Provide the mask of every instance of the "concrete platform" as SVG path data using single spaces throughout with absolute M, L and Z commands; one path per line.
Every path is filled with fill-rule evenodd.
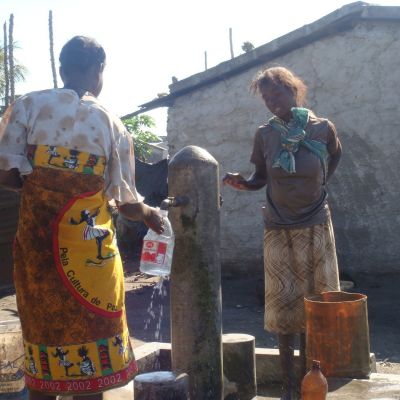
M 388 400 L 389 399 L 400 399 L 400 376 L 392 374 L 384 374 L 372 373 L 370 379 L 363 380 L 330 379 L 328 382 L 330 390 L 328 398 L 331 399 L 341 399 L 352 400 L 361 399 L 365 400 L 382 399 Z
M 400 400 L 400 376 L 392 374 L 384 374 L 373 373 L 368 380 L 328 379 L 329 392 L 327 398 L 329 400 L 375 400 L 379 399 L 384 400 Z M 105 393 L 104 400 L 134 400 L 133 395 L 133 382 L 121 388 L 111 390 Z M 279 385 L 271 385 L 267 386 L 263 385 L 258 388 L 258 393 L 257 400 L 274 400 L 279 399 L 280 388 Z
M 156 370 L 171 370 L 171 347 L 170 343 L 151 342 L 138 347 L 134 350 L 140 373 L 150 372 Z M 259 348 L 255 347 L 256 371 L 256 380 L 258 385 L 268 385 L 272 382 L 281 382 L 282 380 L 279 358 L 279 353 L 278 349 L 266 348 Z M 376 361 L 374 353 L 370 353 L 370 366 L 372 374 L 376 372 Z M 295 349 L 295 365 L 299 370 L 299 352 Z
M 400 399 L 400 375 L 375 373 L 376 369 L 375 355 L 371 352 L 371 367 L 372 373 L 369 379 L 358 379 L 332 378 L 328 379 L 329 389 L 328 399 L 337 400 L 353 400 Z M 280 399 L 281 388 L 279 383 L 273 383 L 281 380 L 281 372 L 279 367 L 278 354 L 278 349 L 260 348 L 256 348 L 256 367 L 258 390 L 258 394 L 257 399 L 261 400 L 266 399 Z M 171 345 L 167 343 L 152 342 L 139 347 L 135 349 L 135 353 L 140 373 L 150 372 L 157 369 L 162 370 L 170 370 L 171 366 Z M 130 384 L 125 387 L 111 391 L 107 393 L 106 400 L 125 400 L 127 395 L 133 396 L 133 386 Z M 297 351 L 294 356 L 299 356 Z
M 400 293 L 398 289 L 400 281 L 400 274 L 394 275 L 366 276 L 357 280 L 357 292 L 368 294 L 371 346 L 377 357 L 377 370 L 382 374 L 372 374 L 371 379 L 358 381 L 342 380 L 338 383 L 331 381 L 329 399 L 359 399 L 363 400 L 382 399 L 400 399 L 400 343 L 398 339 L 399 321 L 394 317 L 400 309 Z M 156 338 L 152 329 L 144 329 L 145 321 L 149 318 L 148 309 L 153 293 L 153 286 L 140 276 L 127 278 L 126 286 L 127 292 L 127 311 L 135 354 L 138 359 L 141 370 L 168 369 L 168 354 L 159 343 L 153 343 L 154 339 L 166 342 L 170 342 L 170 330 L 169 297 L 158 299 L 163 308 L 162 318 L 156 318 L 156 322 L 162 324 L 160 337 Z M 223 284 L 223 333 L 241 332 L 255 336 L 257 349 L 261 349 L 265 352 L 277 355 L 276 338 L 263 330 L 263 307 L 257 302 L 255 294 L 256 278 L 241 279 L 224 279 Z M 268 358 L 261 358 L 257 355 L 257 374 L 259 399 L 279 399 L 280 385 L 273 385 L 264 380 L 266 371 L 269 380 L 273 374 L 280 376 L 276 361 L 268 367 Z M 0 295 L 0 321 L 17 319 L 18 315 L 14 294 L 11 292 Z M 132 400 L 132 390 L 128 387 L 108 392 L 106 396 L 108 400 L 116 400 L 120 397 Z M 374 373 L 374 360 L 371 359 L 371 368 Z M 158 317 L 160 313 L 158 309 L 154 309 Z M 158 352 L 158 357 L 153 356 Z
M 383 399 L 387 400 L 392 399 L 400 400 L 400 375 L 372 373 L 369 379 L 358 379 L 332 378 L 328 379 L 329 392 L 328 399 L 337 400 L 370 400 Z M 256 348 L 256 368 L 258 391 L 257 400 L 280 399 L 281 385 L 278 383 L 281 379 L 281 372 L 279 367 L 278 354 L 278 350 L 265 348 Z M 157 370 L 171 370 L 171 347 L 170 343 L 151 342 L 138 347 L 134 350 L 140 374 Z M 123 387 L 106 392 L 104 400 L 133 400 L 133 382 Z M 375 356 L 371 352 L 371 366 L 372 371 L 376 371 L 375 366 Z M 61 400 L 72 400 L 72 397 L 65 397 Z
M 333 378 L 328 379 L 328 386 L 329 390 L 327 398 L 329 400 L 400 400 L 400 376 L 392 374 L 384 374 L 372 373 L 370 379 L 362 380 L 339 379 Z M 271 385 L 269 386 L 262 386 L 258 388 L 258 393 L 257 400 L 272 400 L 279 399 L 280 387 L 276 385 Z

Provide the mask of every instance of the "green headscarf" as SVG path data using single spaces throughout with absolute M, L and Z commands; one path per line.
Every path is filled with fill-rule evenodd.
M 297 152 L 300 145 L 304 146 L 319 158 L 324 172 L 324 178 L 326 178 L 328 154 L 326 144 L 312 139 L 308 139 L 305 131 L 309 118 L 309 110 L 305 108 L 295 107 L 291 109 L 293 117 L 288 123 L 277 117 L 273 117 L 269 120 L 269 124 L 275 129 L 281 133 L 281 148 L 274 158 L 272 167 L 276 168 L 280 167 L 289 173 L 295 173 L 296 171 L 294 152 L 295 154 Z

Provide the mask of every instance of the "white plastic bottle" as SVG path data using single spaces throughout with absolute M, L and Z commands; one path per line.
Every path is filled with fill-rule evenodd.
M 140 271 L 149 275 L 166 276 L 170 274 L 171 268 L 174 244 L 175 238 L 171 224 L 168 218 L 168 210 L 159 210 L 164 219 L 164 231 L 162 234 L 158 234 L 150 229 L 144 238 L 140 263 Z

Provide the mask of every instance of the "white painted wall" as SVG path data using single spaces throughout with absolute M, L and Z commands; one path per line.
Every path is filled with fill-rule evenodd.
M 344 155 L 338 170 L 329 185 L 330 199 L 336 235 L 340 267 L 349 272 L 373 271 L 388 272 L 399 267 L 400 249 L 396 239 L 400 237 L 400 156 L 400 22 L 367 22 L 363 21 L 350 30 L 320 40 L 278 58 L 273 62 L 290 68 L 304 79 L 309 87 L 309 106 L 317 115 L 329 118 L 335 123 L 344 147 Z M 249 161 L 255 129 L 270 117 L 261 100 L 250 93 L 249 85 L 260 66 L 225 80 L 199 89 L 176 99 L 168 114 L 168 139 L 171 156 L 186 145 L 195 145 L 205 148 L 219 161 L 221 178 L 228 171 L 240 171 L 246 176 L 252 174 L 253 166 Z M 238 192 L 226 187 L 220 187 L 224 202 L 221 211 L 221 255 L 224 273 L 262 272 L 262 241 L 263 231 L 261 211 L 265 196 L 264 189 L 257 192 Z

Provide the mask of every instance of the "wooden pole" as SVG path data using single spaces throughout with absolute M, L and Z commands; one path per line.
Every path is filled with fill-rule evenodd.
M 14 18 L 13 14 L 10 15 L 9 26 L 9 69 L 10 91 L 10 102 L 13 102 L 15 98 L 15 70 L 14 66 L 13 45 L 13 34 L 14 22 Z
M 49 13 L 49 32 L 50 52 L 50 57 L 53 80 L 54 89 L 58 87 L 57 82 L 57 77 L 55 65 L 54 52 L 53 30 L 52 14 L 52 10 L 50 10 Z
M 4 71 L 5 87 L 4 98 L 5 106 L 6 108 L 9 104 L 9 89 L 10 91 L 9 84 L 9 73 L 8 58 L 8 54 L 7 33 L 7 24 L 5 21 L 3 26 L 4 34 Z
M 234 57 L 233 47 L 232 32 L 232 28 L 229 28 L 229 35 L 230 47 L 231 59 L 235 58 Z

